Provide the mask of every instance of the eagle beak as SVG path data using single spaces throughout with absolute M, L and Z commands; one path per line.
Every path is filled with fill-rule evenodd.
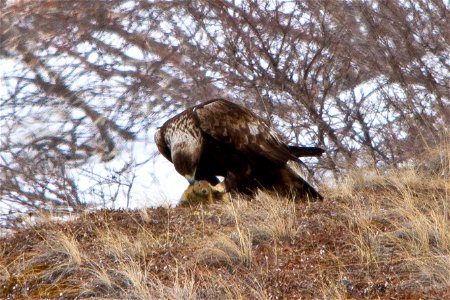
M 195 175 L 193 174 L 188 175 L 190 174 L 183 176 L 186 178 L 190 185 L 194 184 L 195 180 Z

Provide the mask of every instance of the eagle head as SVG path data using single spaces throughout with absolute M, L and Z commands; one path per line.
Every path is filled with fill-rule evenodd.
M 187 179 L 190 184 L 193 184 L 195 180 L 195 175 L 198 163 L 199 157 L 197 158 L 194 151 L 193 155 L 183 147 L 181 147 L 172 152 L 172 160 L 175 167 L 176 171 Z
M 171 146 L 171 158 L 177 172 L 186 178 L 191 185 L 195 182 L 195 177 L 197 168 L 201 155 L 202 151 L 203 141 L 201 135 L 192 135 L 186 132 L 180 139 L 175 138 Z

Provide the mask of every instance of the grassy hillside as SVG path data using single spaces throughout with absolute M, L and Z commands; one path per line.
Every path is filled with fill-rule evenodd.
M 450 298 L 450 250 L 449 185 L 444 177 L 408 171 L 390 173 L 382 175 L 369 170 L 356 172 L 334 187 L 321 187 L 326 199 L 322 202 L 308 203 L 292 203 L 287 200 L 261 193 L 252 201 L 236 198 L 230 201 L 202 206 L 115 211 L 103 210 L 75 216 L 74 220 L 63 222 L 44 218 L 37 224 L 21 230 L 12 236 L 0 240 L 0 298 L 47 298 L 70 299 L 74 298 L 143 299 L 229 299 L 324 298 L 328 299 L 351 298 L 413 299 L 423 297 L 430 299 Z

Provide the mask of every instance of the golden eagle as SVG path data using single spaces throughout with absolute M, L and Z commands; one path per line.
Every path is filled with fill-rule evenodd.
M 261 118 L 249 110 L 234 103 L 221 99 L 215 99 L 189 108 L 165 122 L 155 133 L 155 142 L 161 154 L 174 164 L 176 171 L 186 178 L 191 185 L 197 180 L 205 180 L 214 185 L 219 183 L 217 176 L 223 176 L 227 191 L 248 194 L 252 194 L 259 188 L 274 191 L 283 195 L 292 195 L 298 197 L 308 196 L 315 199 L 323 199 L 320 194 L 288 165 L 288 161 L 299 161 L 298 157 L 313 156 L 319 156 L 325 151 L 317 147 L 302 147 L 287 145 L 278 133 Z

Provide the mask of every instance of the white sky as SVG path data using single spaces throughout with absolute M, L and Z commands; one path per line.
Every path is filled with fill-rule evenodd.
M 147 206 L 175 205 L 177 204 L 183 192 L 188 186 L 186 179 L 177 173 L 172 163 L 165 159 L 159 152 L 156 157 L 142 165 L 138 166 L 136 170 L 136 177 L 134 181 L 130 196 L 130 208 L 149 207 Z M 112 161 L 106 164 L 99 162 L 97 163 L 102 165 L 99 169 L 113 165 L 121 165 L 128 160 L 131 155 L 136 162 L 146 161 L 157 150 L 152 138 L 150 143 L 139 141 L 131 142 L 129 146 L 121 149 L 118 156 Z M 126 207 L 127 195 L 121 194 L 116 207 Z M 153 137 L 154 128 L 149 135 Z

